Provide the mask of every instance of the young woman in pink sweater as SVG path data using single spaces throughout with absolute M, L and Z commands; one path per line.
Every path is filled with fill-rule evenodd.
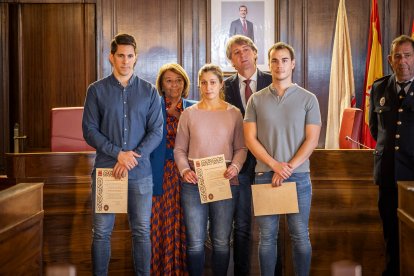
M 238 183 L 237 176 L 246 158 L 247 150 L 245 146 L 243 134 L 243 118 L 238 108 L 224 101 L 224 78 L 221 69 L 215 65 L 207 64 L 200 69 L 198 79 L 201 99 L 199 103 L 187 108 L 182 114 L 179 122 L 175 144 L 174 157 L 183 180 L 181 192 L 181 202 L 184 212 L 184 219 L 187 235 L 187 264 L 190 275 L 203 275 L 204 261 L 205 256 L 204 249 L 208 220 L 210 221 L 209 229 L 213 247 L 212 262 L 214 276 L 226 275 L 230 256 L 230 240 L 235 199 L 238 195 Z M 224 153 L 228 166 L 224 176 L 230 180 L 233 198 L 209 203 L 201 204 L 199 191 L 197 185 L 197 178 L 192 163 L 193 159 L 208 157 Z

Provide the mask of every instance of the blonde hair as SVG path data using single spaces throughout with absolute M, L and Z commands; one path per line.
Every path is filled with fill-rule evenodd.
M 216 65 L 212 64 L 206 64 L 202 67 L 201 67 L 198 73 L 198 85 L 199 89 L 200 87 L 201 78 L 204 73 L 211 72 L 219 79 L 220 84 L 222 84 L 224 80 L 224 76 L 222 71 L 220 67 Z M 224 100 L 225 98 L 225 94 L 224 85 L 222 85 L 222 87 L 220 90 L 219 95 L 220 99 Z M 200 90 L 200 98 L 201 96 L 201 88 Z
M 251 48 L 253 52 L 257 54 L 258 50 L 256 46 L 253 41 L 249 38 L 245 36 L 241 35 L 234 35 L 227 41 L 226 48 L 226 55 L 228 60 L 231 61 L 232 55 L 231 49 L 234 44 L 241 45 L 246 45 Z
M 158 91 L 158 92 L 161 96 L 165 96 L 165 93 L 162 86 L 163 78 L 165 72 L 170 71 L 179 75 L 183 78 L 184 82 L 184 87 L 181 95 L 182 95 L 183 98 L 187 98 L 189 94 L 190 84 L 190 80 L 187 73 L 186 72 L 183 68 L 183 67 L 176 63 L 168 63 L 163 65 L 162 65 L 160 69 L 159 70 L 156 81 L 156 87 Z

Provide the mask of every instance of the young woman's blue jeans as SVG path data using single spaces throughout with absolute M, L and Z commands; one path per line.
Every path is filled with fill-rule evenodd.
M 235 202 L 235 200 L 231 199 L 223 200 L 209 203 L 201 204 L 199 191 L 197 185 L 186 183 L 182 183 L 181 196 L 181 203 L 183 208 L 184 220 L 186 226 L 187 242 L 187 267 L 190 275 L 198 276 L 203 275 L 205 257 L 204 244 L 206 239 L 207 225 L 208 219 L 210 222 L 209 229 L 213 247 L 212 262 L 213 272 L 215 276 L 227 275 L 230 255 L 230 242 Z M 238 186 L 231 185 L 231 189 L 233 198 L 238 196 Z
M 139 180 L 128 181 L 128 215 L 132 238 L 132 251 L 133 263 L 135 271 L 135 275 L 150 275 L 151 246 L 150 237 L 150 222 L 152 203 L 152 175 Z M 95 213 L 95 174 L 92 174 L 92 204 L 93 208 L 92 251 L 92 257 L 93 275 L 107 275 L 111 252 L 111 236 L 115 220 L 115 214 L 105 214 Z
M 308 227 L 310 210 L 312 193 L 312 188 L 309 173 L 294 173 L 284 182 L 296 182 L 299 208 L 299 213 L 293 214 L 287 214 L 287 219 L 289 231 L 292 243 L 293 261 L 295 275 L 304 276 L 309 275 L 311 260 L 312 249 L 309 237 L 309 232 Z M 256 218 L 260 228 L 259 256 L 260 268 L 262 276 L 272 275 L 273 276 L 277 259 L 277 241 L 279 226 L 279 215 L 256 216 Z M 256 173 L 255 184 L 262 184 L 271 183 L 273 172 L 267 172 L 265 173 Z

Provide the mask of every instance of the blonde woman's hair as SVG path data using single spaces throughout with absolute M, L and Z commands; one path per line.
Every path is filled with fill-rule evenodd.
M 170 71 L 179 75 L 183 78 L 184 82 L 184 87 L 181 95 L 182 95 L 183 98 L 187 98 L 189 93 L 190 85 L 190 80 L 187 73 L 186 72 L 183 68 L 183 67 L 176 63 L 169 63 L 162 65 L 158 73 L 156 81 L 156 87 L 158 91 L 158 92 L 161 96 L 165 96 L 165 93 L 162 86 L 163 78 L 165 72 Z

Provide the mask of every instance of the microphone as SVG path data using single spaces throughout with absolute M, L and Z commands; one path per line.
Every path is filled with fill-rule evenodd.
M 345 140 L 350 141 L 353 143 L 354 143 L 366 149 L 373 149 L 363 144 L 358 142 L 358 141 L 353 140 L 351 137 L 347 136 L 346 135 Z

